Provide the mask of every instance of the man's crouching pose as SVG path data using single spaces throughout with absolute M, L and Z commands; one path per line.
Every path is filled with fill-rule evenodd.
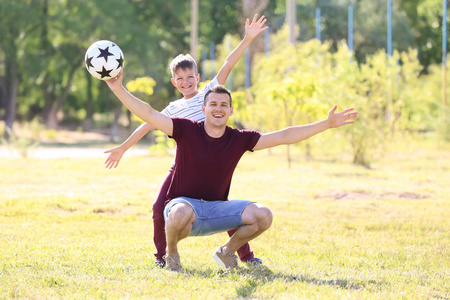
M 174 139 L 177 146 L 172 182 L 168 191 L 165 210 L 167 247 L 166 268 L 173 271 L 181 271 L 182 269 L 177 245 L 180 240 L 189 236 L 207 235 L 238 228 L 234 235 L 214 253 L 214 257 L 219 264 L 227 269 L 237 267 L 236 250 L 244 244 L 260 235 L 269 228 L 272 222 L 272 213 L 266 206 L 245 200 L 227 200 L 233 173 L 242 155 L 247 151 L 261 150 L 280 145 L 296 143 L 328 129 L 353 123 L 358 114 L 351 108 L 335 114 L 336 106 L 331 109 L 327 119 L 311 124 L 290 127 L 263 135 L 255 131 L 233 129 L 227 126 L 228 119 L 233 113 L 232 100 L 229 91 L 220 85 L 213 88 L 205 94 L 202 110 L 205 115 L 205 122 L 197 122 L 179 118 L 170 118 L 153 109 L 150 105 L 134 97 L 122 85 L 123 71 L 118 77 L 107 81 L 108 86 L 126 107 L 140 118 Z
M 260 235 L 269 228 L 272 222 L 272 212 L 264 205 L 244 200 L 237 200 L 225 201 L 221 200 L 213 201 L 183 197 L 179 197 L 170 201 L 165 210 L 166 227 L 167 249 L 166 261 L 171 270 L 177 271 L 181 269 L 181 265 L 177 245 L 180 240 L 189 236 L 202 236 L 227 231 L 231 229 L 238 228 L 232 237 L 223 245 L 219 247 L 213 256 L 219 265 L 225 268 L 235 268 L 238 264 L 235 252 L 244 244 Z

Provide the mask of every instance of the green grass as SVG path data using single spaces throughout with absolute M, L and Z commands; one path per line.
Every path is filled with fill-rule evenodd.
M 429 144 L 409 143 L 395 146 L 383 159 L 375 162 L 372 170 L 352 165 L 349 158 L 341 155 L 343 161 L 332 161 L 324 155 L 307 162 L 296 152 L 292 168 L 288 170 L 283 148 L 276 149 L 270 156 L 266 151 L 245 155 L 235 174 L 230 199 L 250 199 L 266 204 L 274 212 L 274 222 L 268 232 L 250 243 L 256 255 L 264 260 L 264 267 L 248 267 L 244 265 L 237 271 L 221 271 L 212 258 L 213 251 L 226 240 L 226 234 L 186 239 L 179 244 L 185 272 L 178 274 L 154 268 L 151 207 L 160 184 L 173 159 L 169 156 L 125 157 L 116 170 L 104 170 L 103 159 L 0 159 L 0 299 L 140 299 L 161 298 L 226 299 L 233 298 L 292 299 L 296 298 L 319 299 L 450 299 L 450 191 L 449 184 L 450 152 L 448 146 L 439 148 Z

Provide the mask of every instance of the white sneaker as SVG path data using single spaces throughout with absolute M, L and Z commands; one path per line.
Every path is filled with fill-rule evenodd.
M 222 268 L 227 268 L 225 269 L 232 268 L 237 268 L 238 266 L 237 257 L 234 253 L 230 253 L 225 255 L 222 252 L 222 246 L 220 246 L 216 251 L 213 256 L 216 261 Z

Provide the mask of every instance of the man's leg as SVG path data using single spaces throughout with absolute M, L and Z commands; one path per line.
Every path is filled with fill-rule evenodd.
M 165 224 L 163 212 L 164 212 L 165 202 L 167 198 L 167 192 L 171 182 L 172 178 L 172 168 L 171 168 L 165 178 L 161 186 L 157 197 L 153 205 L 153 218 L 154 236 L 153 238 L 156 249 L 155 256 L 157 265 L 164 268 L 165 264 L 163 258 L 165 254 L 166 248 Z
M 252 203 L 247 206 L 244 210 L 242 214 L 242 220 L 244 225 L 239 227 L 234 234 L 221 248 L 221 254 L 226 256 L 235 252 L 243 245 L 249 241 L 255 238 L 261 234 L 268 229 L 271 225 L 273 217 L 271 211 L 265 206 L 261 204 L 256 203 Z
M 165 227 L 167 247 L 166 252 L 166 261 L 168 269 L 174 271 L 181 271 L 181 265 L 177 246 L 179 241 L 189 236 L 192 229 L 192 225 L 196 219 L 195 213 L 193 209 L 189 204 L 185 203 L 178 203 L 171 207 L 166 219 Z
M 239 258 L 242 262 L 246 262 L 254 258 L 254 256 L 253 252 L 250 248 L 250 244 L 246 243 L 237 250 L 237 255 L 238 253 Z M 238 229 L 234 229 L 227 232 L 230 238 L 237 230 Z

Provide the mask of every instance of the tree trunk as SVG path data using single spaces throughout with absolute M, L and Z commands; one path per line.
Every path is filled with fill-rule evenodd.
M 46 127 L 52 129 L 57 129 L 58 127 L 59 121 L 57 117 L 57 116 L 63 105 L 70 91 L 71 85 L 71 83 L 74 77 L 75 73 L 79 66 L 79 64 L 75 64 L 71 69 L 67 83 L 62 93 L 56 100 L 53 104 L 49 112 L 46 122 Z
M 110 141 L 113 142 L 114 142 L 116 136 L 118 131 L 118 125 L 120 116 L 121 116 L 123 104 L 121 103 L 123 102 L 119 102 L 115 112 L 114 121 L 111 130 L 110 137 Z
M 191 0 L 191 23 L 190 44 L 190 53 L 194 59 L 195 60 L 197 61 L 198 57 L 197 53 L 198 37 L 198 19 L 199 1 L 197 0 Z
M 291 163 L 292 161 L 291 157 L 290 148 L 291 145 L 289 143 L 287 146 L 287 156 L 288 166 L 289 170 L 291 167 Z
M 251 21 L 255 14 L 258 14 L 258 20 L 262 16 L 262 12 L 267 8 L 269 4 L 269 0 L 242 0 L 241 4 L 242 10 L 241 8 L 242 14 L 240 14 L 240 23 L 245 25 L 245 21 L 248 17 Z M 253 64 L 254 58 L 256 53 L 260 53 L 264 51 L 264 34 L 260 34 L 259 36 L 254 39 L 248 49 L 249 53 L 249 60 L 250 66 L 254 65 Z M 251 83 L 251 75 L 250 77 L 250 85 Z M 251 72 L 251 66 L 249 71 Z M 245 34 L 244 32 L 241 34 Z
M 245 17 L 244 20 L 248 17 L 249 18 L 253 18 L 253 16 L 257 13 L 261 15 L 261 12 L 265 9 L 266 9 L 269 4 L 269 0 L 242 0 L 241 4 L 242 6 L 242 10 Z
M 19 83 L 17 67 L 16 55 L 15 53 L 10 57 L 6 57 L 6 74 L 4 82 L 5 86 L 3 87 L 3 91 L 5 107 L 5 126 L 11 131 L 5 130 L 4 135 L 5 139 L 9 139 L 10 132 L 12 132 L 16 111 L 16 100 L 18 91 L 18 87 Z
M 87 132 L 91 130 L 91 126 L 93 113 L 93 106 L 92 85 L 92 77 L 90 73 L 86 72 L 85 71 L 86 76 L 87 88 L 86 98 L 87 96 L 86 103 L 86 116 L 83 122 L 83 131 Z

